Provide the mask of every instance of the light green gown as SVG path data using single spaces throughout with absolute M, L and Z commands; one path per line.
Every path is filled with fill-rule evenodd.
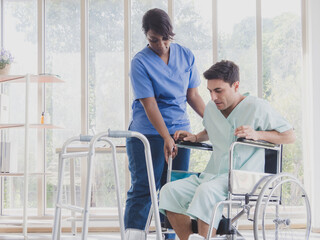
M 182 214 L 188 215 L 194 218 L 199 219 L 209 224 L 211 219 L 212 211 L 215 204 L 226 199 L 228 191 L 228 185 L 229 151 L 230 146 L 236 139 L 234 132 L 236 128 L 247 124 L 257 131 L 262 131 L 275 130 L 281 133 L 293 128 L 282 116 L 273 109 L 267 101 L 252 96 L 248 96 L 236 106 L 226 119 L 212 100 L 207 104 L 204 115 L 203 124 L 208 134 L 209 139 L 213 146 L 213 152 L 206 168 L 199 177 L 193 176 L 166 184 L 160 191 L 160 201 L 159 205 L 160 211 L 165 214 L 166 210 Z M 264 172 L 264 150 L 246 146 L 237 146 L 234 152 L 234 169 L 240 169 L 249 171 Z M 217 228 L 219 223 L 222 209 L 220 209 L 215 220 L 214 227 Z

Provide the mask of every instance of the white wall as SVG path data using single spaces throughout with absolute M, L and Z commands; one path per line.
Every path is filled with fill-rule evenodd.
M 309 163 L 306 167 L 305 176 L 310 179 L 306 179 L 307 188 L 311 199 L 312 209 L 312 221 L 313 231 L 320 232 L 320 13 L 320 0 L 307 0 L 307 34 L 308 38 L 307 45 L 306 68 L 308 79 L 305 81 L 310 83 L 309 88 L 311 98 L 309 102 L 310 106 L 306 106 L 311 111 L 307 115 L 312 118 L 307 121 L 310 125 L 309 137 L 310 141 L 309 140 L 310 147 L 306 146 L 305 150 L 309 150 Z

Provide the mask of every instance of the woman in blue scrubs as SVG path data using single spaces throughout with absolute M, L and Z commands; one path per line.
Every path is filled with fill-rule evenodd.
M 203 118 L 205 105 L 196 88 L 200 85 L 200 78 L 195 63 L 195 57 L 189 49 L 172 42 L 174 35 L 170 19 L 167 13 L 160 9 L 151 9 L 144 14 L 142 28 L 147 38 L 149 44 L 135 55 L 131 63 L 130 75 L 134 96 L 134 100 L 132 104 L 132 117 L 129 130 L 140 132 L 146 136 L 150 143 L 157 190 L 165 183 L 167 166 L 166 161 L 170 155 L 174 158 L 173 169 L 188 170 L 190 151 L 186 149 L 179 149 L 179 153 L 172 137 L 176 130 L 190 131 L 190 123 L 187 114 L 187 103 Z M 151 204 L 143 143 L 135 138 L 128 138 L 127 143 L 127 153 L 129 161 L 129 168 L 131 175 L 131 187 L 127 194 L 125 214 L 125 228 L 144 230 Z

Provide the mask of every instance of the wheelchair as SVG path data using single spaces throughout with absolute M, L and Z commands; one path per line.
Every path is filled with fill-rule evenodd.
M 239 221 L 244 221 L 244 218 L 252 223 L 254 240 L 285 239 L 309 239 L 311 228 L 311 211 L 308 197 L 305 190 L 299 180 L 295 177 L 288 173 L 282 172 L 282 145 L 278 145 L 263 141 L 254 141 L 241 138 L 231 145 L 229 153 L 229 163 L 228 196 L 226 200 L 217 203 L 212 211 L 212 215 L 208 233 L 205 239 L 209 240 L 212 239 L 246 239 L 244 235 L 240 233 L 239 226 Z M 240 145 L 243 145 L 265 149 L 265 173 L 258 173 L 233 169 L 234 160 L 233 155 L 235 148 Z M 187 148 L 210 150 L 210 146 L 199 143 L 194 143 L 179 141 L 176 146 Z M 213 224 L 216 217 L 217 208 L 224 207 L 224 213 L 218 227 L 216 237 L 212 237 Z M 169 161 L 168 168 L 168 181 L 174 178 L 178 179 L 182 176 L 187 176 L 190 174 L 171 170 L 172 165 Z M 192 219 L 192 227 L 194 234 L 190 235 L 189 240 L 198 240 L 204 238 L 197 234 L 197 224 L 196 220 Z

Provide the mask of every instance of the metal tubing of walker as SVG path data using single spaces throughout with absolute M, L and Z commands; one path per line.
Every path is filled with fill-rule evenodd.
M 62 175 L 63 167 L 63 162 L 62 153 L 59 154 L 59 158 L 58 177 L 58 186 L 57 199 L 55 209 L 55 215 L 53 229 L 52 239 L 55 240 L 57 239 L 58 235 L 58 231 L 60 231 L 60 223 L 59 223 L 61 220 L 61 209 L 58 205 L 59 202 L 60 204 L 61 198 L 62 184 L 62 180 L 60 177 L 61 173 Z
M 61 223 L 61 209 L 58 205 L 61 201 L 62 192 L 62 188 L 64 165 L 64 159 L 63 155 L 66 153 L 67 147 L 68 146 L 73 142 L 78 140 L 80 138 L 76 137 L 72 137 L 65 142 L 59 155 L 59 159 L 58 176 L 58 188 L 56 205 L 55 210 L 55 216 L 54 221 L 52 238 L 53 240 L 57 240 L 58 239 L 58 235 L 60 235 Z
M 172 156 L 169 156 L 168 161 L 167 177 L 167 182 L 168 184 L 171 180 L 172 168 Z
M 153 213 L 153 204 L 151 204 L 147 220 L 145 226 L 145 230 L 144 230 L 147 234 L 149 231 L 149 229 L 151 224 Z
M 141 140 L 144 145 L 145 151 L 145 156 L 149 183 L 150 193 L 153 209 L 155 220 L 156 234 L 156 238 L 157 240 L 161 240 L 162 238 L 162 234 L 160 221 L 160 217 L 158 205 L 156 188 L 152 160 L 149 141 L 147 139 L 143 134 L 137 132 L 129 131 L 110 131 L 109 129 L 109 137 L 135 137 Z
M 116 155 L 116 147 L 112 141 L 110 139 L 106 138 L 109 134 L 109 132 L 103 132 L 99 134 L 91 141 L 95 141 L 92 143 L 94 144 L 98 141 L 103 141 L 109 143 L 112 149 L 112 156 L 114 168 L 115 177 L 116 191 L 117 198 L 118 212 L 120 228 L 121 239 L 125 239 L 124 221 L 123 216 L 123 211 L 121 201 L 120 181 L 119 178 L 118 167 Z M 93 146 L 94 148 L 96 147 L 94 146 Z
M 95 137 L 91 139 L 90 144 L 87 161 L 87 179 L 85 203 L 84 205 L 83 216 L 82 236 L 81 240 L 86 240 L 87 238 L 88 232 L 89 212 L 90 205 L 91 199 L 91 180 L 92 168 L 92 164 L 93 158 L 95 154 L 95 149 L 96 137 Z

